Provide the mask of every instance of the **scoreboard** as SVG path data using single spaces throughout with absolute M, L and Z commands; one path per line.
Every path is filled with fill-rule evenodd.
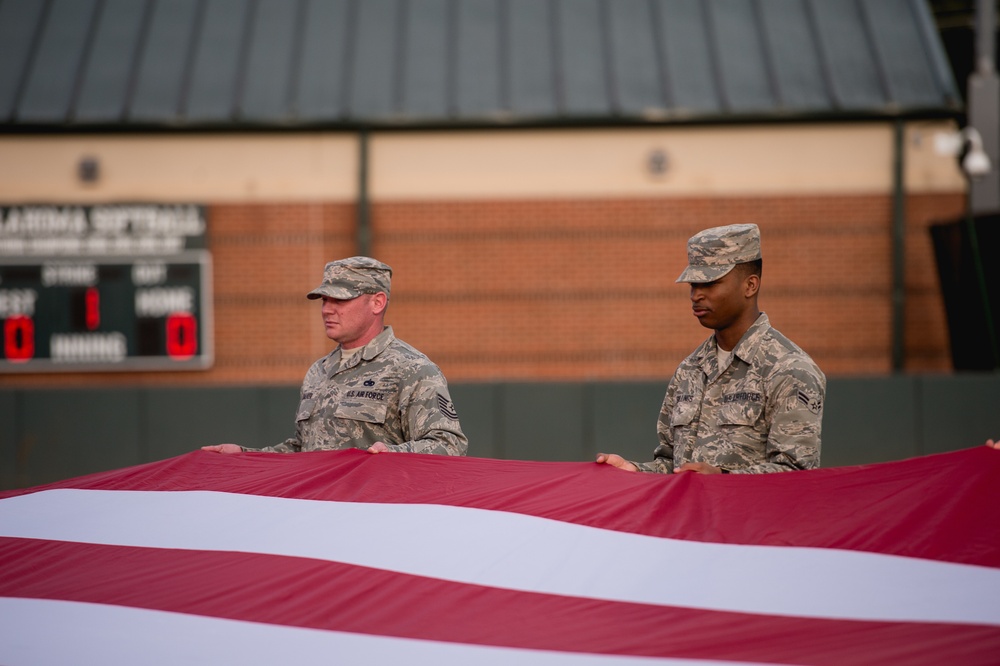
M 154 370 L 206 368 L 212 364 L 211 319 L 207 298 L 210 264 L 206 252 L 193 256 L 150 257 L 137 260 L 117 258 L 57 259 L 41 262 L 29 260 L 0 264 L 0 319 L 3 323 L 0 368 L 3 372 L 36 371 Z
M 155 237 L 141 231 L 139 209 L 147 211 L 147 219 L 170 217 L 155 206 L 129 207 L 102 207 L 104 218 L 117 216 L 119 222 L 116 234 L 68 233 L 60 226 L 58 234 L 38 232 L 51 226 L 24 224 L 32 211 L 0 209 L 0 373 L 144 370 L 195 370 L 210 367 L 213 361 L 211 295 L 211 257 L 202 245 L 204 227 L 200 209 L 193 209 L 202 226 L 193 244 L 180 232 L 166 238 L 160 226 Z M 96 217 L 92 208 L 77 208 L 76 213 L 84 220 L 82 229 L 90 231 L 89 220 Z M 56 241 L 64 246 L 73 241 L 73 251 L 49 254 Z M 3 240 L 9 246 L 19 240 L 17 256 L 4 252 Z M 48 217 L 54 220 L 65 211 L 57 211 Z M 121 254 L 97 253 L 108 248 Z M 27 228 L 33 234 L 17 234 Z M 176 211 L 165 211 L 176 218 Z

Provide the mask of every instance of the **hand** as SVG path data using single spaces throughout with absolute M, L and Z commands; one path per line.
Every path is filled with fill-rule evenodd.
M 201 450 L 207 451 L 211 451 L 219 453 L 228 454 L 242 453 L 243 451 L 241 446 L 230 443 L 206 446 L 201 447 Z
M 718 474 L 723 473 L 721 469 L 706 463 L 698 462 L 690 462 L 682 464 L 682 465 L 674 470 L 674 473 L 679 473 L 692 472 L 702 474 Z
M 620 456 L 616 454 L 597 453 L 596 462 L 600 464 L 608 464 L 616 468 L 626 471 L 633 472 L 637 472 L 638 468 L 632 463 L 624 459 Z
M 380 441 L 378 441 L 368 448 L 367 451 L 372 454 L 390 452 L 386 444 Z
M 1000 439 L 994 440 L 989 438 L 986 443 L 987 446 L 994 449 L 1000 450 Z

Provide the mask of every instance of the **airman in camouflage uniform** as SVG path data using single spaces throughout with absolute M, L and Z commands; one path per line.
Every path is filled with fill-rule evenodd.
M 628 470 L 667 473 L 687 470 L 703 473 L 766 473 L 819 467 L 821 423 L 826 380 L 822 372 L 805 352 L 769 325 L 768 316 L 757 309 L 761 257 L 759 231 L 756 225 L 732 225 L 705 230 L 688 240 L 689 265 L 676 281 L 691 284 L 692 309 L 703 325 L 716 331 L 680 364 L 668 387 L 658 422 L 659 443 L 652 463 L 629 462 L 614 454 L 598 454 L 598 461 Z
M 466 455 L 468 443 L 463 433 L 443 374 L 424 354 L 395 337 L 391 327 L 387 328 L 358 352 L 345 358 L 340 347 L 314 363 L 307 373 L 301 391 L 301 399 L 296 415 L 296 436 L 264 450 L 282 452 L 322 449 L 366 448 L 383 441 L 389 450 L 450 455 Z
M 821 425 L 825 378 L 806 353 L 772 327 L 766 314 L 762 313 L 733 350 L 733 358 L 728 368 L 720 369 L 717 358 L 718 345 L 714 336 L 709 338 L 679 366 L 668 388 L 658 421 L 659 445 L 654 452 L 654 462 L 637 464 L 640 470 L 668 473 L 688 462 L 703 462 L 732 473 L 765 473 L 819 467 Z
M 270 452 L 293 452 L 327 449 L 361 448 L 376 453 L 387 451 L 463 455 L 467 453 L 468 441 L 463 432 L 443 374 L 424 354 L 394 336 L 392 328 L 382 324 L 390 290 L 391 267 L 369 257 L 351 257 L 326 264 L 323 283 L 307 295 L 309 299 L 323 299 L 323 315 L 328 337 L 340 343 L 331 353 L 316 361 L 308 370 L 301 389 L 295 436 L 279 444 L 261 449 Z M 252 450 L 230 444 L 202 448 L 226 453 Z

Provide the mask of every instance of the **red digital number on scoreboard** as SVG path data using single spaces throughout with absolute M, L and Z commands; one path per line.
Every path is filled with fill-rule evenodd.
M 22 363 L 31 360 L 35 355 L 34 332 L 34 323 L 31 317 L 21 315 L 15 315 L 6 319 L 4 325 L 4 352 L 7 360 L 14 363 Z
M 197 352 L 197 321 L 195 316 L 189 313 L 173 313 L 166 318 L 166 350 L 169 357 L 176 360 L 187 360 L 193 358 Z
M 91 287 L 86 289 L 84 296 L 85 325 L 87 330 L 92 331 L 97 329 L 100 324 L 100 294 L 97 288 Z

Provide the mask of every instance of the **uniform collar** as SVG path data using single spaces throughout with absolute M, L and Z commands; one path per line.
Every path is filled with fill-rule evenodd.
M 367 361 L 373 359 L 387 349 L 395 338 L 391 326 L 385 326 L 379 334 L 363 347 L 359 355 Z
M 329 359 L 330 377 L 342 369 L 356 367 L 362 360 L 371 361 L 388 348 L 395 339 L 393 331 L 391 326 L 385 326 L 381 332 L 347 360 L 347 365 L 341 368 L 342 349 L 339 345 L 330 355 Z
M 760 346 L 760 342 L 770 328 L 768 316 L 763 311 L 743 335 L 733 350 L 733 357 L 752 364 Z M 721 373 L 718 367 L 718 345 L 714 333 L 702 344 L 697 353 L 697 361 L 707 376 L 713 379 Z
M 747 331 L 743 335 L 733 351 L 735 356 L 748 363 L 752 363 L 757 351 L 760 347 L 760 342 L 770 328 L 769 319 L 766 313 L 762 312 Z

